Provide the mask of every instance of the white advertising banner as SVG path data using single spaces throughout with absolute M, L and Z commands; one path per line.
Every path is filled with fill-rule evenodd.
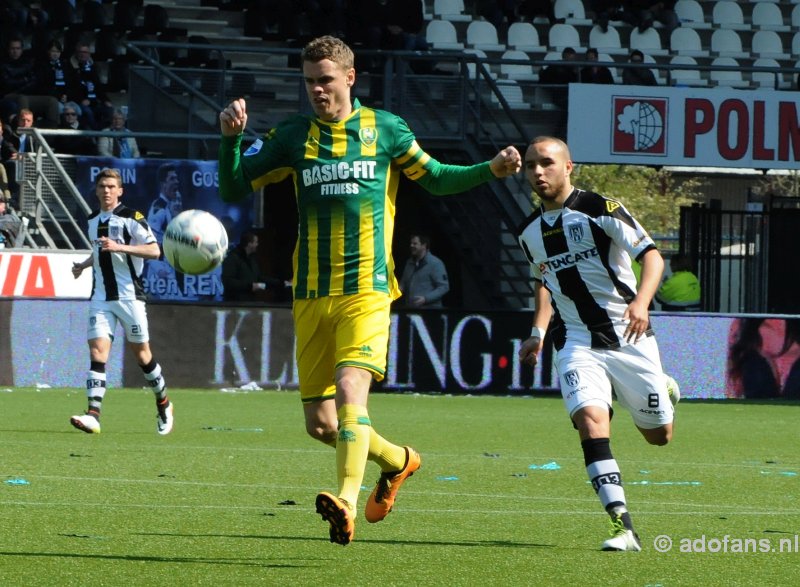
M 584 163 L 602 163 L 771 169 L 800 169 L 800 92 L 714 88 L 650 87 L 590 84 L 569 84 L 568 141 L 574 161 Z
M 72 264 L 86 259 L 91 251 L 77 251 L 63 252 L 55 251 L 41 252 L 25 250 L 3 250 L 0 254 L 0 298 L 55 298 L 88 299 L 91 293 L 92 281 L 92 270 L 87 268 L 77 280 L 72 274 Z

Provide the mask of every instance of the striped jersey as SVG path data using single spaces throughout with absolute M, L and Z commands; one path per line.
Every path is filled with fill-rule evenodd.
M 487 162 L 469 166 L 443 165 L 422 150 L 404 120 L 389 112 L 362 107 L 356 99 L 353 112 L 343 120 L 330 122 L 306 115 L 292 116 L 255 142 L 240 156 L 239 149 L 241 137 L 223 137 L 220 146 L 220 196 L 227 201 L 235 201 L 268 184 L 291 176 L 294 186 L 299 216 L 298 237 L 293 259 L 295 300 L 374 291 L 384 292 L 396 298 L 399 294 L 391 252 L 397 191 L 401 173 L 436 195 L 461 192 L 494 178 Z
M 620 203 L 597 194 L 574 188 L 561 209 L 549 211 L 539 208 L 518 229 L 518 240 L 532 266 L 533 277 L 547 288 L 551 294 L 554 311 L 550 332 L 556 349 L 561 350 L 566 344 L 604 349 L 613 349 L 625 345 L 623 314 L 636 293 L 636 279 L 631 266 L 631 258 L 638 259 L 647 251 L 655 248 L 655 243 L 643 228 Z M 647 335 L 653 335 L 648 326 Z
M 108 301 L 146 299 L 141 278 L 145 259 L 119 252 L 100 252 L 98 239 L 104 236 L 119 243 L 135 245 L 156 243 L 156 239 L 145 218 L 140 212 L 126 207 L 120 203 L 112 212 L 95 211 L 88 218 L 88 237 L 93 246 L 93 280 L 91 300 Z

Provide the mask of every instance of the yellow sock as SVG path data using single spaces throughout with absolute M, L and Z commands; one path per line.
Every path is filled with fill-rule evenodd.
M 338 496 L 348 502 L 353 508 L 354 515 L 370 447 L 371 429 L 367 408 L 352 404 L 346 404 L 339 409 L 337 413 L 339 425 L 336 448 L 337 473 L 339 485 Z
M 371 428 L 369 451 L 369 460 L 378 464 L 382 472 L 400 471 L 405 466 L 406 456 L 406 452 L 404 448 L 393 444 L 388 441 Z

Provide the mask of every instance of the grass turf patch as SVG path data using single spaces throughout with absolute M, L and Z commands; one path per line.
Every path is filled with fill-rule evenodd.
M 321 585 L 568 585 L 727 585 L 796 584 L 800 522 L 797 405 L 685 402 L 679 405 L 674 442 L 664 448 L 647 445 L 622 409 L 612 423 L 612 449 L 621 467 L 629 506 L 643 545 L 642 553 L 605 553 L 597 551 L 608 530 L 607 519 L 586 477 L 580 445 L 559 399 L 373 394 L 369 412 L 375 429 L 394 442 L 415 446 L 422 455 L 422 469 L 403 486 L 392 514 L 383 522 L 369 525 L 359 513 L 354 542 L 345 548 L 329 543 L 327 526 L 313 510 L 316 493 L 336 490 L 334 451 L 306 437 L 298 395 L 291 392 L 222 393 L 208 390 L 169 390 L 175 405 L 176 428 L 167 438 L 156 435 L 153 395 L 146 390 L 110 390 L 105 399 L 101 435 L 88 435 L 73 429 L 67 420 L 85 407 L 84 390 L 15 390 L 0 395 L 4 417 L 0 442 L 0 585 L 59 585 L 81 583 L 104 585 Z M 369 462 L 359 505 L 361 511 L 379 471 Z M 665 535 L 674 543 L 669 552 L 658 552 L 653 541 Z

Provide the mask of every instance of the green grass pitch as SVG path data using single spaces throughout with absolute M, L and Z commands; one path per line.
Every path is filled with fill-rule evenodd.
M 292 392 L 225 393 L 207 390 L 169 390 L 175 405 L 176 428 L 168 438 L 156 435 L 154 404 L 149 390 L 111 389 L 105 398 L 102 435 L 87 435 L 71 428 L 68 416 L 84 410 L 84 390 L 0 390 L 3 419 L 0 441 L 0 586 L 55 585 L 440 585 L 444 586 L 545 585 L 800 585 L 800 453 L 800 405 L 683 402 L 679 405 L 674 442 L 666 447 L 648 446 L 635 430 L 627 413 L 619 409 L 613 423 L 612 448 L 621 466 L 629 505 L 643 544 L 642 553 L 607 553 L 597 550 L 608 530 L 607 518 L 586 479 L 579 442 L 558 398 L 460 397 L 374 394 L 369 401 L 373 424 L 387 438 L 419 449 L 423 467 L 402 488 L 393 513 L 382 523 L 369 524 L 359 515 L 354 543 L 346 547 L 329 543 L 327 526 L 313 510 L 316 492 L 336 489 L 333 451 L 306 437 L 298 395 Z M 379 472 L 369 462 L 359 507 L 363 505 Z M 653 541 L 662 534 L 674 541 L 670 552 L 658 552 Z

